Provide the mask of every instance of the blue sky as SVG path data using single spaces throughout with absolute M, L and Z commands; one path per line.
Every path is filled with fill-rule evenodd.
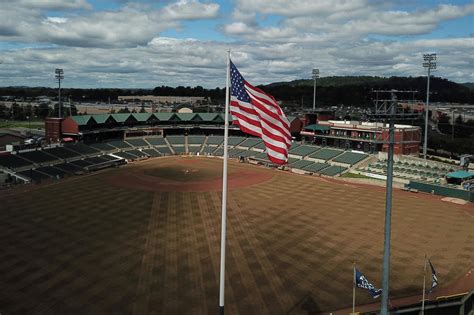
M 0 0 L 0 85 L 54 86 L 54 69 L 61 66 L 65 72 L 65 87 L 153 87 L 159 85 L 201 85 L 207 87 L 224 86 L 226 50 L 231 49 L 233 59 L 247 79 L 257 84 L 308 78 L 313 67 L 319 67 L 322 76 L 341 75 L 417 76 L 425 74 L 421 64 L 421 55 L 426 52 L 438 52 L 438 68 L 435 75 L 459 82 L 474 82 L 474 4 L 470 1 L 447 1 L 305 0 L 243 0 L 223 1 L 201 0 L 156 1 L 56 0 Z

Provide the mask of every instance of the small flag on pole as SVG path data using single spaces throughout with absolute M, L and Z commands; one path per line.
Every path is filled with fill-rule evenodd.
M 291 145 L 290 123 L 282 110 L 272 96 L 253 86 L 246 81 L 232 62 L 230 62 L 231 90 L 231 94 L 230 111 L 234 120 L 233 123 L 237 125 L 244 132 L 259 137 L 263 140 L 269 159 L 276 164 L 286 164 L 288 159 L 288 150 Z
M 369 282 L 363 274 L 356 269 L 355 270 L 355 274 L 356 272 L 355 278 L 357 287 L 368 290 L 374 299 L 379 297 L 382 293 L 382 289 L 376 289 L 374 285 Z
M 430 260 L 429 259 L 429 263 L 431 270 L 432 275 L 431 280 L 431 287 L 429 291 L 430 293 L 438 284 L 438 280 L 436 271 L 433 266 Z

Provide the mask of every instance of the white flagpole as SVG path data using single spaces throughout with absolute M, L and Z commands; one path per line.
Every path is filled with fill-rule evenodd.
M 353 266 L 353 301 L 352 314 L 354 315 L 355 313 L 355 296 L 356 280 L 356 265 L 354 261 Z
M 425 314 L 424 313 L 425 297 L 425 287 L 426 277 L 426 273 L 427 263 L 426 265 L 427 259 L 426 255 L 425 253 L 424 262 L 424 269 L 423 286 L 422 303 L 421 315 Z
M 224 299 L 225 277 L 225 261 L 226 239 L 226 224 L 227 202 L 227 181 L 228 159 L 228 143 L 229 113 L 229 96 L 230 74 L 230 49 L 227 56 L 226 92 L 225 107 L 225 118 L 224 141 L 223 166 L 223 174 L 222 197 L 221 226 L 221 238 L 220 273 L 220 283 L 219 306 L 219 313 L 222 315 L 224 314 Z

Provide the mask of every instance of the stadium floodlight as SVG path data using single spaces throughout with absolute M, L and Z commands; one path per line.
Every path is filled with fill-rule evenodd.
M 319 69 L 313 69 L 312 72 L 312 77 L 314 81 L 313 101 L 313 111 L 315 111 L 316 107 L 316 82 L 318 77 L 319 79 Z
M 58 83 L 58 117 L 61 118 L 61 80 L 64 79 L 64 73 L 63 69 L 58 69 L 55 69 L 55 78 L 57 79 Z
M 429 112 L 429 100 L 430 80 L 431 70 L 437 69 L 436 68 L 436 63 L 437 57 L 436 53 L 432 53 L 430 54 L 423 54 L 423 60 L 426 61 L 422 64 L 424 68 L 427 68 L 427 89 L 425 109 L 425 130 L 424 135 L 423 154 L 425 161 L 427 157 L 427 152 L 428 130 L 428 124 L 429 118 L 428 120 Z

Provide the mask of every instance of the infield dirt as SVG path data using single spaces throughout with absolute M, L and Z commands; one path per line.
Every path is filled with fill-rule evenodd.
M 217 312 L 218 298 L 221 186 L 221 159 L 169 157 L 150 160 L 117 169 L 51 185 L 28 192 L 0 197 L 0 313 L 15 313 L 82 314 L 86 313 L 183 314 L 208 314 Z M 385 194 L 383 188 L 356 185 L 262 168 L 230 160 L 228 208 L 226 311 L 230 314 L 284 314 L 308 293 L 316 311 L 327 311 L 349 306 L 352 301 L 352 265 L 353 261 L 372 283 L 380 286 L 382 261 Z M 437 269 L 441 290 L 447 290 L 473 268 L 474 254 L 472 204 L 458 205 L 441 201 L 438 197 L 395 190 L 392 229 L 391 297 L 402 297 L 421 293 L 424 254 L 428 255 Z M 357 304 L 364 304 L 373 301 L 365 291 L 357 290 Z M 429 297 L 436 298 L 436 291 Z

